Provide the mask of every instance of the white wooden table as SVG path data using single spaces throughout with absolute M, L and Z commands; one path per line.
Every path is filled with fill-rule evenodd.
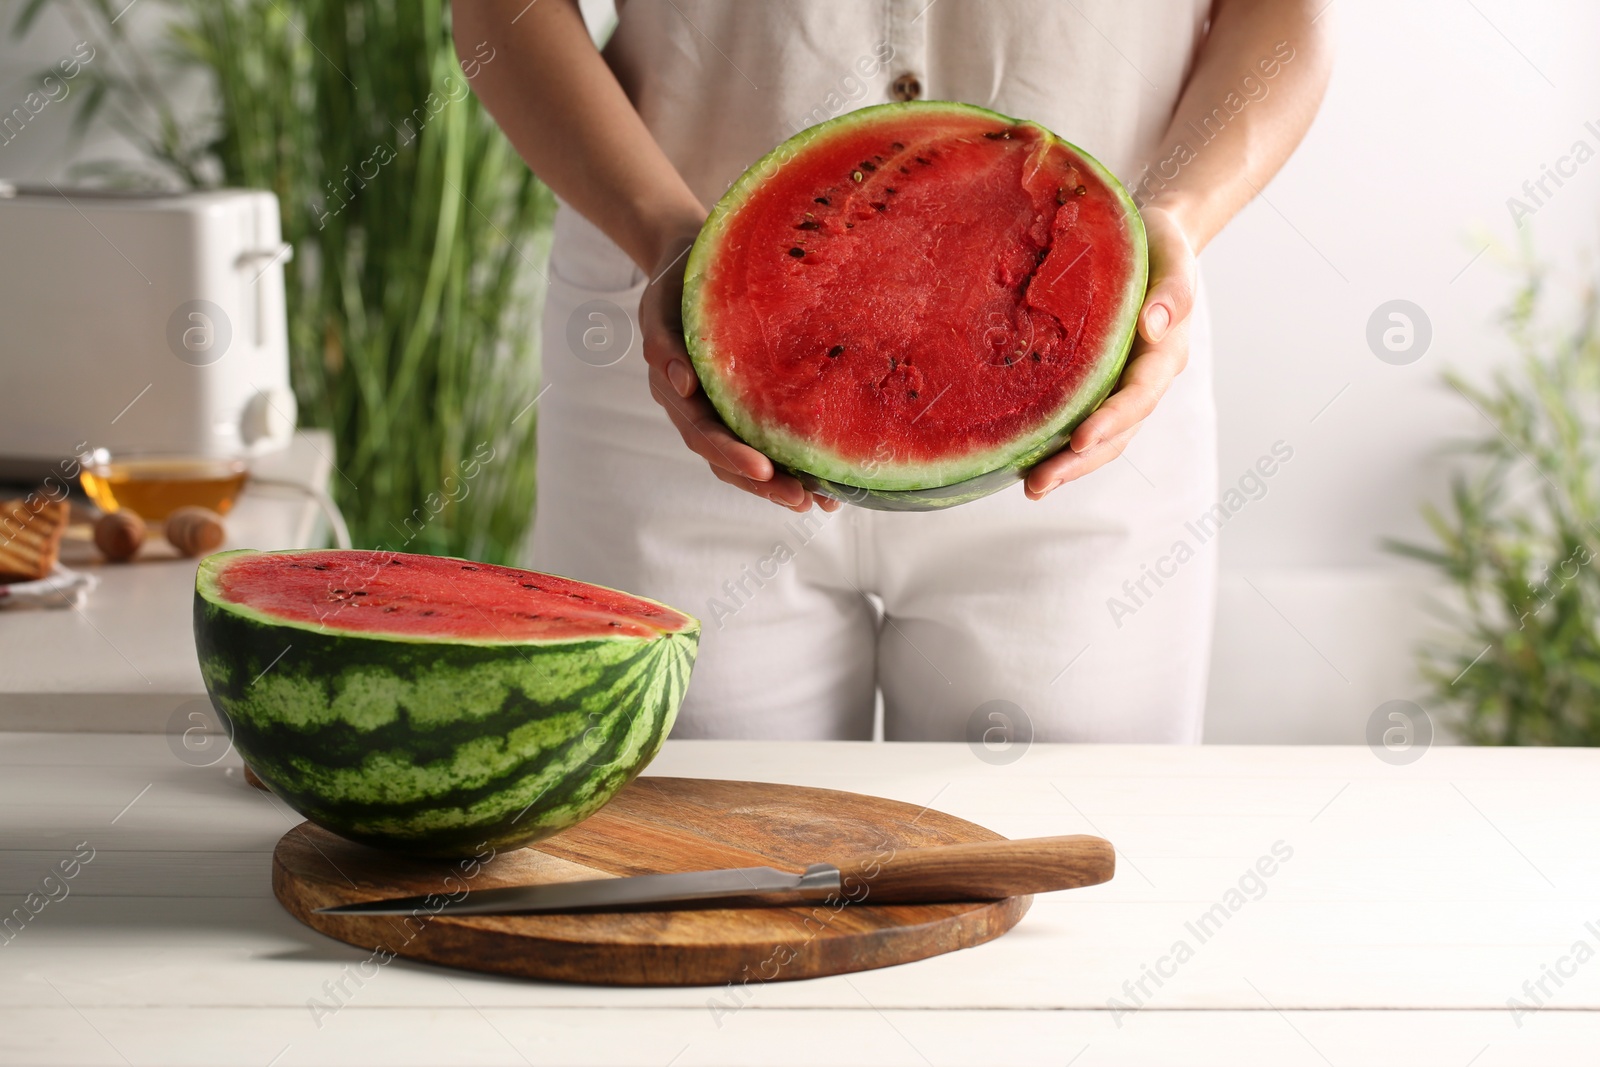
M 1595 1063 L 1600 1051 L 1600 878 L 1600 752 L 1437 748 L 1409 767 L 1388 766 L 1363 748 L 1035 746 L 1011 766 L 988 766 L 959 744 L 670 742 L 652 773 L 762 779 L 849 789 L 935 806 L 1015 836 L 1098 831 L 1119 846 L 1120 870 L 1111 884 L 1040 899 L 1015 931 L 979 948 L 879 972 L 749 989 L 615 989 L 546 985 L 455 972 L 399 961 L 362 973 L 366 953 L 301 928 L 270 897 L 269 858 L 274 842 L 296 819 L 273 799 L 244 785 L 234 755 L 206 768 L 186 765 L 160 735 L 0 734 L 0 902 L 9 910 L 45 888 L 45 876 L 86 842 L 94 859 L 0 945 L 0 1064 L 570 1064 L 907 1064 L 1161 1064 L 1499 1067 Z M 1543 1009 L 1513 1015 L 1508 997 L 1533 1007 L 1543 979 Z M 1280 858 L 1269 877 L 1248 877 L 1275 848 Z M 1197 937 L 1201 916 L 1221 902 L 1224 911 Z
M 192 639 L 192 599 L 196 561 L 180 557 L 159 538 L 152 538 L 137 563 L 105 564 L 88 542 L 70 541 L 62 547 L 63 560 L 71 566 L 98 574 L 101 583 L 81 608 L 0 612 L 0 729 L 163 731 L 175 711 L 205 696 Z M 277 486 L 248 485 L 226 520 L 228 536 L 223 548 L 293 548 L 314 544 L 321 513 L 308 497 Z M 326 491 L 332 469 L 333 441 L 327 430 L 299 430 L 287 450 L 251 461 L 257 477 L 297 482 Z

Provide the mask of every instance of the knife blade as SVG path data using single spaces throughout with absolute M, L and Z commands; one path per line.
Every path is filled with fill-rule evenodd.
M 836 866 L 817 863 L 799 875 L 769 867 L 755 867 L 621 877 L 471 890 L 467 896 L 438 907 L 439 894 L 383 899 L 318 909 L 318 914 L 358 914 L 381 915 L 408 914 L 419 909 L 459 915 L 476 914 L 513 914 L 617 908 L 664 902 L 686 902 L 769 893 L 788 893 L 799 899 L 823 899 L 841 889 L 841 872 Z
M 873 852 L 809 865 L 800 873 L 757 867 L 653 874 L 471 890 L 458 900 L 439 894 L 382 898 L 315 909 L 318 915 L 404 915 L 423 910 L 440 915 L 524 914 L 602 910 L 760 896 L 775 906 L 839 895 L 856 903 L 942 903 L 987 900 L 1094 885 L 1114 876 L 1115 854 L 1109 842 L 1089 834 L 959 844 L 896 850 L 885 846 Z

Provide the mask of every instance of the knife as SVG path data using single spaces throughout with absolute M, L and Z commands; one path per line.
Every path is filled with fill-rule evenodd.
M 507 915 L 572 911 L 616 910 L 642 906 L 758 896 L 769 898 L 755 903 L 781 906 L 801 901 L 842 897 L 858 904 L 942 903 L 982 901 L 1100 884 L 1112 878 L 1116 859 L 1110 842 L 1087 834 L 879 851 L 811 865 L 799 874 L 762 866 L 480 889 L 440 906 L 441 894 L 380 899 L 315 909 L 318 915 L 406 915 L 420 910 L 447 915 Z

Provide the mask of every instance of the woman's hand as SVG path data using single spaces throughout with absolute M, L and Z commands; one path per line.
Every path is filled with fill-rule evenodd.
M 721 481 L 800 513 L 808 510 L 814 501 L 827 511 L 837 510 L 839 501 L 809 493 L 795 477 L 777 470 L 769 458 L 740 440 L 728 429 L 702 391 L 686 351 L 681 313 L 686 262 L 696 234 L 687 232 L 667 243 L 661 261 L 643 294 L 639 311 L 644 357 L 647 364 L 652 395 L 663 406 L 688 447 L 708 462 L 714 475 Z
M 1148 206 L 1142 212 L 1150 256 L 1150 283 L 1138 318 L 1137 335 L 1115 391 L 1073 432 L 1068 447 L 1035 465 L 1024 480 L 1029 499 L 1040 500 L 1060 485 L 1080 477 L 1119 457 L 1188 360 L 1188 319 L 1193 308 L 1196 280 L 1196 261 L 1191 242 L 1174 216 L 1162 207 Z

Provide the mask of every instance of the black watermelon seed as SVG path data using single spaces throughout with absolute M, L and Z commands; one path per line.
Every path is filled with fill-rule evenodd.
M 836 358 L 844 352 L 844 346 L 840 345 L 835 345 L 829 350 L 828 354 L 829 358 Z
M 1086 187 L 1080 184 L 1074 188 L 1074 195 L 1081 196 L 1087 193 Z
M 1015 355 L 1007 355 L 1004 360 L 1005 366 L 1011 366 L 1015 361 Z
M 903 150 L 906 146 L 902 143 L 897 141 L 892 143 L 892 148 L 897 151 Z
M 917 391 L 913 390 L 908 390 L 908 398 L 912 400 L 917 400 L 919 395 Z
M 888 195 L 893 195 L 897 193 L 897 188 L 889 187 L 885 190 Z
M 824 197 L 814 197 L 814 203 L 820 204 L 825 206 L 830 204 L 829 198 Z
M 622 623 L 612 620 L 614 621 L 608 621 L 608 626 L 613 627 L 620 627 Z
M 369 595 L 369 592 L 365 590 L 358 590 L 353 593 L 354 596 L 365 596 Z
M 801 230 L 813 231 L 820 229 L 820 224 L 814 220 L 807 220 L 798 224 L 795 228 Z
M 538 587 L 532 583 L 522 583 L 522 588 L 527 589 L 535 589 Z
M 788 254 L 791 256 L 797 258 L 803 257 L 805 253 L 803 249 L 799 247 L 790 247 Z
M 885 211 L 887 206 L 886 203 L 878 202 L 874 202 L 871 206 L 878 211 Z
M 854 222 L 846 222 L 846 228 L 849 229 L 854 227 Z
M 911 173 L 908 167 L 902 166 L 898 168 L 900 173 L 909 175 Z
M 867 161 L 862 161 L 859 165 L 863 170 L 871 172 L 877 169 L 874 163 Z
M 425 610 L 419 613 L 423 616 L 432 616 L 438 613 L 434 610 L 428 609 L 430 610 Z
M 403 565 L 400 561 L 392 559 L 388 561 L 387 565 L 394 566 L 399 566 Z
M 1058 188 L 1056 196 L 1056 202 L 1059 204 L 1065 204 L 1065 193 L 1064 189 Z
M 920 164 L 925 166 L 930 165 L 930 161 L 923 157 L 919 156 L 915 157 L 915 161 Z
M 1040 362 L 1041 358 L 1039 353 L 1035 351 L 1031 353 L 1031 360 L 1035 362 Z
M 1002 130 L 989 132 L 984 134 L 985 138 L 993 140 L 1002 139 L 1010 139 L 1009 131 Z
M 325 571 L 329 569 L 326 565 L 318 564 L 313 565 L 313 569 L 319 571 Z
M 475 566 L 467 565 L 462 565 L 460 569 L 468 571 L 475 571 L 479 569 Z

